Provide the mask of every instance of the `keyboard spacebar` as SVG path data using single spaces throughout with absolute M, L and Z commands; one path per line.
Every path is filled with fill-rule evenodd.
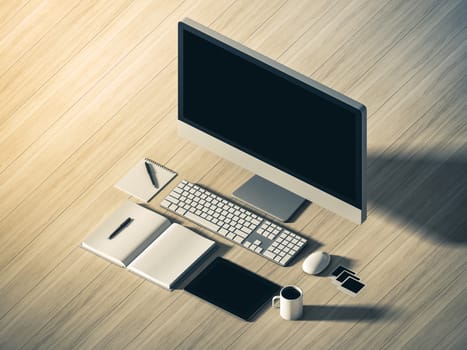
M 184 216 L 188 219 L 189 219 L 208 229 L 213 231 L 216 232 L 218 231 L 220 227 L 197 215 L 191 212 L 186 212 Z

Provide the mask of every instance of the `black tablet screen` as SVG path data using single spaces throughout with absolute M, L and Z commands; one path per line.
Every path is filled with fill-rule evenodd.
M 250 320 L 258 310 L 276 294 L 281 287 L 270 281 L 223 258 L 218 257 L 192 281 L 188 285 L 185 290 L 209 302 L 246 320 Z

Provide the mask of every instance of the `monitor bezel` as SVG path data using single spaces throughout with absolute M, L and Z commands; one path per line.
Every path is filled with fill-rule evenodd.
M 180 136 L 184 137 L 262 177 L 299 195 L 356 223 L 362 223 L 366 218 L 366 106 L 287 67 L 190 19 L 186 18 L 179 22 L 178 35 L 178 98 L 179 102 L 178 113 L 178 128 Z M 223 140 L 182 120 L 184 115 L 183 106 L 183 34 L 185 30 L 189 31 L 217 45 L 221 44 L 226 49 L 232 48 L 270 67 L 273 72 L 287 75 L 312 88 L 326 98 L 336 101 L 342 106 L 356 112 L 361 118 L 362 153 L 361 158 L 361 170 L 362 208 L 357 207 L 326 192 L 254 156 L 227 143 Z

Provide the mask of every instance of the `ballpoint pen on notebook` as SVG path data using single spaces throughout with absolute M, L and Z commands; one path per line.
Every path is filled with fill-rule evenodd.
M 146 160 L 145 163 L 145 164 L 147 172 L 154 187 L 158 187 L 157 181 L 155 175 L 151 166 Z
M 108 239 L 110 240 L 114 238 L 123 230 L 130 224 L 132 223 L 134 219 L 130 217 L 128 217 L 120 226 L 109 235 Z
M 143 158 L 136 164 L 133 167 L 124 177 L 119 180 L 115 186 L 119 189 L 143 201 L 148 202 L 177 175 L 175 172 L 152 160 L 147 158 Z

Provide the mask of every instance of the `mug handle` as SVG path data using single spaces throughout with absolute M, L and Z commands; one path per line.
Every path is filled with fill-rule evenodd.
M 276 306 L 276 301 L 279 300 L 280 300 L 280 296 L 274 296 L 272 299 L 272 307 L 274 308 L 278 308 L 277 304 Z

